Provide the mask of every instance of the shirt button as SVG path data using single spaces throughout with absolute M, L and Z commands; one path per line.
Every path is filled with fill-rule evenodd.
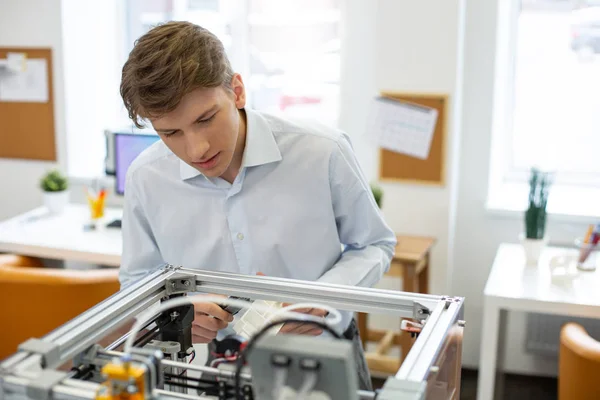
M 237 239 L 240 240 L 240 241 L 244 239 L 244 235 L 242 233 L 238 233 L 237 235 Z

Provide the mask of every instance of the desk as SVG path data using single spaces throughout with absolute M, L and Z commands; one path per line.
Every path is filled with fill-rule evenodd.
M 400 277 L 402 281 L 401 291 L 409 292 L 428 293 L 430 252 L 436 239 L 428 237 L 397 235 L 397 245 L 395 249 L 395 254 L 391 262 L 390 270 L 384 275 L 390 277 Z M 378 342 L 377 351 L 365 354 L 369 369 L 374 372 L 389 374 L 395 374 L 412 345 L 413 340 L 408 333 L 404 332 L 395 333 L 391 331 L 368 329 L 368 314 L 358 313 L 358 324 L 364 348 L 368 342 Z M 400 346 L 402 350 L 400 359 L 385 355 L 393 345 Z
M 544 250 L 538 266 L 526 266 L 522 245 L 514 244 L 502 244 L 499 248 L 484 291 L 484 302 L 477 400 L 490 400 L 494 398 L 501 398 L 502 383 L 495 385 L 496 370 L 502 372 L 502 366 L 497 364 L 503 360 L 506 320 L 506 314 L 509 310 L 563 315 L 577 317 L 600 318 L 600 272 L 581 272 L 578 278 L 567 284 L 553 282 L 548 262 L 555 256 L 570 253 L 577 254 L 576 250 L 561 248 L 548 248 Z
M 118 267 L 120 263 L 122 248 L 122 242 L 121 229 L 103 228 L 91 231 L 86 231 L 82 228 L 89 219 L 89 210 L 87 205 L 81 205 L 69 204 L 61 215 L 50 215 L 45 207 L 38 208 L 0 223 L 0 252 L 7 252 L 44 258 L 83 262 Z M 107 223 L 122 216 L 122 210 L 115 208 L 106 208 L 105 217 Z

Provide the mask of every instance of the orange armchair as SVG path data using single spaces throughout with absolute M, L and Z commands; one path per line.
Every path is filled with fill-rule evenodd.
M 33 337 L 41 337 L 90 308 L 119 290 L 118 269 L 75 270 L 44 268 L 40 260 L 30 257 L 0 254 L 0 319 L 2 326 L 0 333 L 0 360 L 16 352 L 19 344 Z
M 573 399 L 582 400 L 595 400 L 600 399 L 600 343 L 588 335 L 586 331 L 581 325 L 574 323 L 568 323 L 561 328 L 560 343 L 558 389 L 558 400 L 569 400 Z

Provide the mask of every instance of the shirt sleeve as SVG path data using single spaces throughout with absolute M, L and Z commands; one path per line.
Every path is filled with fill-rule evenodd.
M 136 281 L 161 267 L 164 263 L 153 234 L 142 203 L 140 201 L 136 186 L 132 180 L 132 176 L 128 173 L 125 188 L 125 195 L 122 222 L 122 229 L 123 245 L 119 278 L 122 288 Z
M 388 270 L 393 256 L 396 243 L 396 238 L 394 233 L 385 222 L 379 208 L 376 203 L 370 187 L 359 165 L 348 137 L 344 134 L 338 141 L 330 159 L 329 173 L 333 207 L 340 241 L 344 247 L 341 257 L 335 265 L 318 280 L 327 283 L 357 286 L 370 287 L 377 283 Z

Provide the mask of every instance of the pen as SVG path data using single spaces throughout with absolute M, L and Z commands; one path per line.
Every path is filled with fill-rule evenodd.
M 600 240 L 600 224 L 598 224 L 593 230 L 589 238 L 585 238 L 589 240 L 584 241 L 579 259 L 579 264 L 583 264 L 585 262 Z
M 585 236 L 584 243 L 586 243 L 586 244 L 590 242 L 590 239 L 594 231 L 594 225 L 589 225 L 588 229 Z

